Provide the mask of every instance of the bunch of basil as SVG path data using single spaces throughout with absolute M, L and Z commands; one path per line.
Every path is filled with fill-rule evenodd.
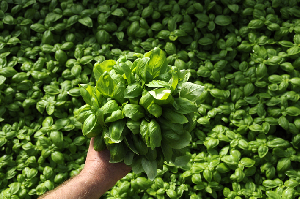
M 204 87 L 187 81 L 190 75 L 189 70 L 180 70 L 173 66 L 168 65 L 165 54 L 160 48 L 155 48 L 146 54 L 135 54 L 136 58 L 133 63 L 127 59 L 126 56 L 121 56 L 117 61 L 111 60 L 107 60 L 100 63 L 96 63 L 94 67 L 94 74 L 96 81 L 96 86 L 86 85 L 81 86 L 81 95 L 87 104 L 83 106 L 75 111 L 75 116 L 79 121 L 83 123 L 82 130 L 84 135 L 88 137 L 95 137 L 95 142 L 94 146 L 95 150 L 102 150 L 106 148 L 110 149 L 110 162 L 114 163 L 124 161 L 125 164 L 132 166 L 134 173 L 146 172 L 149 178 L 153 180 L 157 174 L 157 168 L 162 168 L 164 161 L 171 161 L 175 162 L 177 157 L 184 155 L 179 150 L 189 145 L 191 138 L 190 132 L 195 126 L 195 120 L 194 113 L 197 112 L 197 99 Z

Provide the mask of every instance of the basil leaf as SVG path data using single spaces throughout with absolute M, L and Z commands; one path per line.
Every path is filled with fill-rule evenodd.
M 197 107 L 193 102 L 185 98 L 177 98 L 173 100 L 175 101 L 174 102 L 173 105 L 177 112 L 182 114 L 186 114 L 196 112 L 198 108 Z
M 145 57 L 149 57 L 150 59 L 147 65 L 146 71 L 149 72 L 153 79 L 155 78 L 165 71 L 167 66 L 167 61 L 165 55 L 165 54 L 162 50 L 158 48 L 154 48 L 154 50 L 150 51 L 151 52 L 145 54 Z
M 167 109 L 163 109 L 163 113 L 162 116 L 170 122 L 172 123 L 176 123 L 183 124 L 188 122 L 187 118 L 182 114 L 175 111 L 174 109 L 170 108 L 165 108 Z
M 85 26 L 89 27 L 93 27 L 93 22 L 91 18 L 87 16 L 88 17 L 81 18 L 83 19 L 78 19 L 78 22 Z
M 124 98 L 134 98 L 140 96 L 142 93 L 143 89 L 139 83 L 137 82 L 132 84 L 131 84 L 127 86 L 124 92 Z
M 96 81 L 103 75 L 105 71 L 108 72 L 109 72 L 116 63 L 115 61 L 111 60 L 106 60 L 101 63 L 95 64 L 94 69 L 94 74 Z
M 112 123 L 109 127 L 109 137 L 113 144 L 114 143 L 119 143 L 125 138 L 122 135 L 122 133 L 124 129 L 126 122 L 125 120 L 119 120 L 117 121 Z
M 188 82 L 184 82 L 186 83 L 183 83 L 179 93 L 180 97 L 185 98 L 194 102 L 195 102 L 204 90 L 204 87 L 200 85 L 195 84 Z
M 144 110 L 140 105 L 132 104 L 126 104 L 123 108 L 124 115 L 127 117 L 133 119 L 131 120 L 137 121 L 142 118 L 144 117 Z
M 157 174 L 157 163 L 154 159 L 154 161 L 150 161 L 145 158 L 142 158 L 142 159 L 141 163 L 143 168 L 146 173 L 148 178 L 153 181 L 155 177 Z
M 91 114 L 85 121 L 82 128 L 83 134 L 85 135 L 92 131 L 96 124 L 96 116 L 93 114 Z

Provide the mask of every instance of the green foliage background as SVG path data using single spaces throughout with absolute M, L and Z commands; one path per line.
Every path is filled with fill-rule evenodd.
M 199 97 L 197 125 L 192 133 L 192 141 L 185 154 L 172 163 L 165 163 L 164 168 L 157 171 L 158 175 L 152 182 L 143 174 L 130 173 L 102 197 L 105 198 L 254 198 L 298 198 L 300 194 L 300 155 L 299 151 L 300 135 L 300 104 L 299 100 L 300 82 L 300 46 L 300 18 L 299 0 L 206 0 L 202 1 L 190 0 L 85 0 L 81 1 L 69 0 L 1 0 L 0 5 L 0 138 L 0 198 L 36 198 L 79 172 L 83 168 L 89 140 L 82 135 L 81 124 L 74 117 L 74 111 L 85 104 L 80 95 L 79 83 L 94 86 L 95 79 L 92 73 L 94 64 L 105 60 L 118 59 L 122 54 L 133 60 L 135 52 L 143 54 L 158 46 L 167 53 L 168 64 L 191 72 L 190 82 L 205 86 L 205 90 Z

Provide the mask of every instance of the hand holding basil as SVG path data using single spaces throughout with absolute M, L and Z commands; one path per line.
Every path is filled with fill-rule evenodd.
M 174 162 L 179 153 L 175 151 L 188 146 L 191 140 L 190 127 L 193 122 L 193 115 L 197 110 L 196 99 L 203 91 L 205 87 L 188 82 L 189 71 L 184 70 L 180 70 L 174 66 L 168 65 L 165 53 L 160 48 L 156 48 L 151 51 L 144 54 L 136 54 L 136 58 L 134 62 L 127 60 L 126 56 L 121 56 L 117 61 L 111 60 L 107 60 L 100 63 L 96 63 L 94 67 L 94 74 L 96 81 L 96 86 L 92 86 L 88 84 L 81 85 L 80 91 L 83 98 L 87 104 L 75 111 L 75 116 L 79 121 L 83 123 L 82 130 L 84 135 L 88 137 L 95 137 L 95 150 L 102 150 L 106 146 L 110 151 L 111 157 L 110 162 L 123 162 L 128 165 L 132 166 L 134 172 L 139 173 L 144 171 L 150 179 L 154 179 L 157 174 L 157 168 L 161 168 L 164 161 L 169 161 Z

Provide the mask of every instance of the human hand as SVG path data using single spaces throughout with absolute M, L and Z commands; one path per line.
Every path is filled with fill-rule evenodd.
M 105 178 L 106 180 L 111 182 L 112 186 L 119 180 L 129 173 L 131 171 L 131 167 L 130 167 L 123 163 L 109 163 L 110 155 L 109 150 L 105 149 L 105 150 L 99 152 L 94 150 L 94 138 L 91 138 L 91 139 L 86 159 L 85 164 L 85 166 L 82 172 L 87 175 L 92 175 L 94 179 L 95 178 L 98 178 L 102 180 Z
M 80 174 L 69 180 L 54 190 L 46 193 L 40 198 L 51 199 L 61 198 L 68 199 L 78 198 L 87 199 L 97 199 L 101 196 L 112 187 L 116 184 L 116 182 L 125 176 L 129 171 L 130 173 L 131 168 L 123 163 L 109 163 L 110 155 L 109 151 L 107 149 L 99 152 L 94 150 L 94 138 L 91 138 L 90 144 L 87 155 L 84 169 L 80 173 Z

